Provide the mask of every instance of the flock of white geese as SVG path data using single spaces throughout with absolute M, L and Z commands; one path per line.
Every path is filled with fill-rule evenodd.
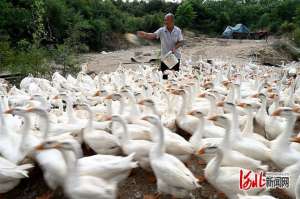
M 216 59 L 212 64 L 200 61 L 192 65 L 188 60 L 179 72 L 169 72 L 169 80 L 163 80 L 161 72 L 149 66 L 141 65 L 135 70 L 127 69 L 121 66 L 114 72 L 91 76 L 81 72 L 75 77 L 69 75 L 65 77 L 55 72 L 50 80 L 28 76 L 21 81 L 19 88 L 2 83 L 0 89 L 0 193 L 9 192 L 17 186 L 22 178 L 30 178 L 30 169 L 37 165 L 42 169 L 44 180 L 51 189 L 62 187 L 66 196 L 72 199 L 110 199 L 118 197 L 118 184 L 129 176 L 132 169 L 139 167 L 147 171 L 153 171 L 156 178 L 157 192 L 152 198 L 159 198 L 161 194 L 169 194 L 177 198 L 187 198 L 193 189 L 202 189 L 199 180 L 185 165 L 191 158 L 198 156 L 206 162 L 203 178 L 220 192 L 232 199 L 238 198 L 249 199 L 265 199 L 274 198 L 265 190 L 260 189 L 240 190 L 240 169 L 268 171 L 270 161 L 280 169 L 290 175 L 290 187 L 284 190 L 290 197 L 300 199 L 300 134 L 294 129 L 300 110 L 300 79 L 297 63 L 277 68 L 261 66 L 251 63 L 238 67 Z M 96 155 L 84 156 L 83 150 L 92 150 Z

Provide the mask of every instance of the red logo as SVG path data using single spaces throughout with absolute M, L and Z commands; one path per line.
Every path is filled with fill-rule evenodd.
M 240 173 L 240 184 L 239 186 L 241 190 L 247 190 L 257 188 L 265 188 L 266 182 L 266 178 L 263 172 L 262 171 L 258 172 L 256 172 L 249 170 L 242 170 L 241 168 Z

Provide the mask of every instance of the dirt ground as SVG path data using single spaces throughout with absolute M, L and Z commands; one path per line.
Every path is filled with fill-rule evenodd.
M 270 39 L 269 41 L 263 40 L 238 40 L 215 38 L 211 38 L 201 35 L 196 36 L 192 33 L 187 33 L 185 39 L 185 45 L 182 50 L 183 58 L 188 58 L 191 56 L 196 59 L 201 58 L 205 60 L 208 59 L 222 59 L 229 60 L 235 64 L 243 64 L 249 62 L 250 60 L 259 61 L 259 55 L 263 53 L 266 54 L 273 55 L 272 59 L 276 59 L 275 62 L 279 64 L 282 60 L 286 61 L 285 57 L 275 52 L 271 45 L 275 39 Z M 152 58 L 158 58 L 160 47 L 159 43 L 150 43 L 150 45 L 144 46 L 137 46 L 126 50 L 122 50 L 111 52 L 85 54 L 85 57 L 88 63 L 88 67 L 89 71 L 100 72 L 100 71 L 109 72 L 114 71 L 119 65 L 121 63 L 129 68 L 135 68 L 137 64 L 132 62 L 131 59 L 136 53 L 145 54 L 148 56 L 144 56 L 145 60 Z

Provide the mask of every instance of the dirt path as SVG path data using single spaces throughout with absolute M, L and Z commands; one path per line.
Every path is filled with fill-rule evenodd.
M 269 50 L 271 49 L 270 44 L 263 40 L 234 40 L 214 38 L 209 38 L 202 36 L 194 37 L 188 36 L 186 39 L 186 44 L 182 51 L 184 59 L 192 55 L 198 58 L 208 59 L 217 58 L 228 59 L 236 64 L 242 64 L 247 62 L 251 59 L 251 55 L 252 55 L 259 51 L 268 49 Z M 123 63 L 130 68 L 134 68 L 136 64 L 131 62 L 130 58 L 134 56 L 136 52 L 147 53 L 151 53 L 153 58 L 157 57 L 157 55 L 160 47 L 159 44 L 154 44 L 149 46 L 142 46 L 125 50 L 116 51 L 107 53 L 100 53 L 86 54 L 87 59 L 89 64 L 89 70 L 97 72 L 102 71 L 108 72 L 113 71 L 117 68 L 120 63 Z

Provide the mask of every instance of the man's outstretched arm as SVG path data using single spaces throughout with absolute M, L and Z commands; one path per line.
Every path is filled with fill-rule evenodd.
M 138 37 L 140 37 L 144 39 L 152 40 L 157 39 L 157 35 L 154 33 L 149 33 L 142 31 L 138 31 L 137 33 Z

